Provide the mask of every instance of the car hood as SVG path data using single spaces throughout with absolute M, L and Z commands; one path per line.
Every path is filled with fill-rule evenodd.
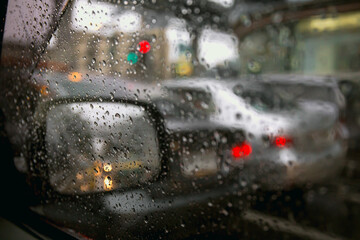
M 81 81 L 73 82 L 68 79 L 69 74 L 63 73 L 39 73 L 34 74 L 33 78 L 40 91 L 45 86 L 47 90 L 46 94 L 42 93 L 43 97 L 50 97 L 53 99 L 90 98 L 117 99 L 138 100 L 148 102 L 151 97 L 161 95 L 160 88 L 154 84 L 142 83 L 135 80 L 130 81 L 130 80 L 123 78 L 104 76 L 100 74 L 91 74 L 93 75 L 83 74 Z

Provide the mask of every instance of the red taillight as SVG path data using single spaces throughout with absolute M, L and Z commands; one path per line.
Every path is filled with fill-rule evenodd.
M 232 156 L 235 158 L 243 158 L 249 156 L 252 152 L 252 148 L 250 144 L 246 142 L 244 142 L 240 145 L 238 145 L 232 148 Z
M 284 136 L 279 136 L 275 137 L 275 138 L 274 142 L 276 146 L 281 148 L 283 147 L 287 147 L 292 144 L 292 139 L 288 137 Z

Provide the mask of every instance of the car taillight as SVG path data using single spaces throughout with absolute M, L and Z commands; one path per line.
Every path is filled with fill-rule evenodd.
M 243 158 L 249 156 L 252 152 L 252 148 L 250 144 L 246 142 L 244 142 L 240 145 L 238 145 L 232 148 L 232 156 L 236 159 Z
M 278 136 L 274 138 L 274 143 L 277 147 L 281 148 L 285 147 L 289 147 L 293 143 L 292 139 L 286 136 Z

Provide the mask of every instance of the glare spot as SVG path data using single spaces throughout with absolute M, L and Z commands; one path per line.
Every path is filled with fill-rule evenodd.
M 111 190 L 112 188 L 112 184 L 113 186 L 112 181 L 112 180 L 110 176 L 106 176 L 108 177 L 105 177 L 104 182 L 104 186 L 105 190 Z
M 48 87 L 44 85 L 44 86 L 41 87 L 40 91 L 41 95 L 46 96 L 48 96 L 49 92 L 49 91 Z
M 94 167 L 93 171 L 94 169 L 94 176 L 99 176 L 101 174 L 100 169 L 97 165 L 96 167 Z
M 82 74 L 78 72 L 70 72 L 68 76 L 68 79 L 72 82 L 80 82 L 82 79 Z
M 111 164 L 107 163 L 103 165 L 105 166 L 103 167 L 105 172 L 109 172 L 112 171 L 112 167 Z

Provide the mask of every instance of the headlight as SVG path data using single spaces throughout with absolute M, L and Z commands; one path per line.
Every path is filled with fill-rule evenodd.
M 59 192 L 68 194 L 106 191 L 118 188 L 129 187 L 149 181 L 159 173 L 161 163 L 159 153 L 159 147 L 156 130 L 148 114 L 142 107 L 130 104 L 118 103 L 98 103 L 80 102 L 82 103 L 61 104 L 54 107 L 47 114 L 45 142 L 46 142 L 47 162 L 50 185 Z

